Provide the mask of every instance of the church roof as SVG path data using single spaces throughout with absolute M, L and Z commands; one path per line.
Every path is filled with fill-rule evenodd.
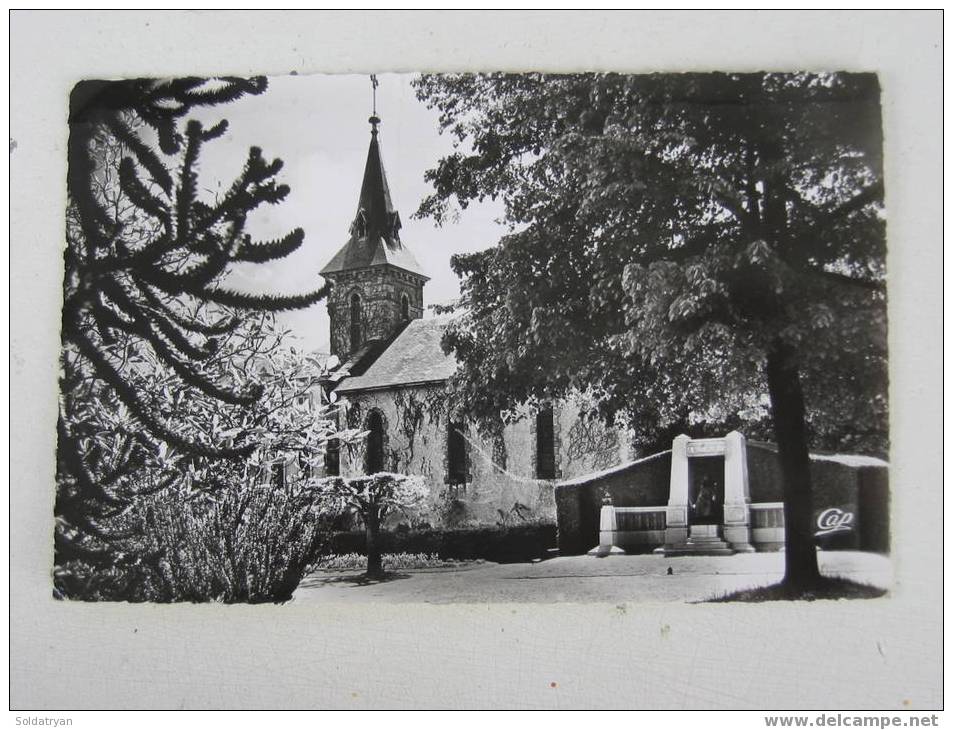
M 377 339 L 366 342 L 349 356 L 345 361 L 331 372 L 327 378 L 328 382 L 333 385 L 349 377 L 355 377 L 363 375 L 366 371 L 384 351 L 393 339 Z
M 371 138 L 357 210 L 351 226 L 349 239 L 321 271 L 322 275 L 339 273 L 345 271 L 389 264 L 427 279 L 415 257 L 402 243 L 399 236 L 401 224 L 399 215 L 392 202 L 381 156 L 377 126 L 379 118 L 373 115 L 370 119 L 372 126 Z
M 437 317 L 428 319 L 414 319 L 406 327 L 362 375 L 348 378 L 335 390 L 339 393 L 389 388 L 445 381 L 456 371 L 457 363 L 454 357 L 443 352 L 440 344 L 443 333 L 450 321 L 451 317 Z

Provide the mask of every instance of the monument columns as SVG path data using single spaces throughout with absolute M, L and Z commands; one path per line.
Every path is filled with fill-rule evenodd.
M 672 544 L 684 542 L 688 536 L 689 477 L 688 450 L 689 437 L 683 434 L 678 436 L 673 440 L 670 479 L 670 494 L 666 512 L 666 523 L 665 540 L 666 544 Z
M 737 431 L 732 431 L 724 437 L 724 538 L 737 552 L 754 552 L 753 548 L 750 544 L 750 496 L 747 465 L 746 442 L 745 437 Z
M 679 435 L 673 440 L 671 464 L 669 501 L 666 507 L 665 544 L 655 551 L 667 555 L 692 553 L 701 554 L 729 554 L 733 552 L 753 552 L 750 542 L 750 497 L 745 436 L 735 430 L 723 438 L 691 439 L 686 435 Z M 708 457 L 724 455 L 724 493 L 722 535 L 719 539 L 714 526 L 698 525 L 690 528 L 689 521 L 690 480 L 689 459 L 693 457 Z

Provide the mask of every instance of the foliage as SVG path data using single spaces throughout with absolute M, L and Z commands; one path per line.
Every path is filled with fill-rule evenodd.
M 149 523 L 147 533 L 165 557 L 158 562 L 164 595 L 171 600 L 242 602 L 278 602 L 288 600 L 330 533 L 326 522 L 314 507 L 313 494 L 303 482 L 278 485 L 250 482 L 243 489 L 226 492 L 222 499 L 209 504 L 170 509 L 163 503 L 157 503 L 147 512 Z
M 407 512 L 425 504 L 429 494 L 425 480 L 419 476 L 382 472 L 376 474 L 348 478 L 331 477 L 316 481 L 320 506 L 330 514 L 352 512 L 359 514 L 366 528 L 367 568 L 367 577 L 377 577 L 383 574 L 382 555 L 380 540 L 381 526 L 386 517 L 396 512 Z
M 715 424 L 739 415 L 748 423 L 765 419 L 764 354 L 778 334 L 799 348 L 810 404 L 809 424 L 816 446 L 843 448 L 848 424 L 865 423 L 856 446 L 880 453 L 886 449 L 884 251 L 878 89 L 873 75 L 690 74 L 638 76 L 465 74 L 421 77 L 416 83 L 419 97 L 441 112 L 441 126 L 456 137 L 459 148 L 426 174 L 436 189 L 417 213 L 442 222 L 453 206 L 489 197 L 501 197 L 513 232 L 487 251 L 453 257 L 454 270 L 463 278 L 463 313 L 444 341 L 465 364 L 459 381 L 469 407 L 489 416 L 531 396 L 547 397 L 592 388 L 603 414 L 630 416 L 646 439 L 650 431 L 691 420 Z
M 263 428 L 247 428 L 246 411 L 261 403 L 265 386 L 246 369 L 268 336 L 260 334 L 262 322 L 247 315 L 310 305 L 325 296 L 324 290 L 297 296 L 257 296 L 231 290 L 223 283 L 234 263 L 264 263 L 288 255 L 303 243 L 300 228 L 275 241 L 255 242 L 245 231 L 248 216 L 261 206 L 279 203 L 289 190 L 274 180 L 283 163 L 265 160 L 259 148 L 251 148 L 241 174 L 219 198 L 209 199 L 199 184 L 198 168 L 203 145 L 225 134 L 227 121 L 206 129 L 196 120 L 180 123 L 194 108 L 225 103 L 266 90 L 265 79 L 190 79 L 84 82 L 76 86 L 71 97 L 67 223 L 62 330 L 63 350 L 57 455 L 56 560 L 60 577 L 66 564 L 91 566 L 108 574 L 155 566 L 158 556 L 130 542 L 143 500 L 201 472 L 204 489 L 220 489 L 236 467 L 219 461 L 247 459 L 266 440 Z M 208 411 L 219 415 L 218 423 L 198 425 L 197 416 Z M 59 582 L 60 594 L 84 598 L 83 592 L 65 591 Z
M 220 353 L 228 352 L 242 382 L 261 388 L 262 396 L 248 408 L 235 409 L 213 398 L 193 394 L 179 384 L 170 368 L 148 352 L 131 356 L 136 365 L 129 381 L 188 436 L 203 434 L 224 447 L 257 434 L 256 448 L 242 461 L 189 455 L 161 442 L 124 480 L 138 497 L 132 505 L 95 523 L 109 539 L 110 561 L 120 567 L 96 575 L 81 561 L 70 561 L 56 567 L 55 584 L 59 595 L 89 598 L 120 597 L 129 600 L 202 600 L 202 590 L 208 589 L 206 600 L 285 600 L 290 579 L 301 574 L 323 535 L 315 532 L 319 524 L 312 510 L 315 495 L 307 488 L 309 474 L 315 472 L 331 434 L 346 441 L 356 435 L 349 431 L 335 432 L 334 406 L 315 406 L 311 400 L 326 369 L 311 357 L 298 352 L 284 340 L 286 333 L 274 329 L 273 315 L 265 314 L 245 325 Z M 109 464 L 122 456 L 115 450 L 140 425 L 103 384 L 91 379 L 89 393 L 71 393 L 75 416 L 81 417 L 88 432 L 79 445 Z M 268 479 L 292 463 L 296 477 Z M 94 596 L 81 590 L 91 579 L 97 587 Z M 68 535 L 77 545 L 89 544 L 85 536 Z
M 395 512 L 407 512 L 423 505 L 430 494 L 423 477 L 383 472 L 373 475 L 349 477 L 329 477 L 316 481 L 322 508 L 330 513 L 357 512 L 364 520 L 369 515 L 376 515 L 377 519 L 382 521 Z
M 126 564 L 118 561 L 104 570 L 96 570 L 79 560 L 57 567 L 56 590 L 63 595 L 80 596 L 88 600 L 109 600 L 120 596 L 129 601 L 167 602 L 171 601 L 272 602 L 287 601 L 330 535 L 329 524 L 314 508 L 313 495 L 302 480 L 280 486 L 250 480 L 238 488 L 225 490 L 213 499 L 190 499 L 181 495 L 145 498 L 132 516 L 132 544 L 127 550 L 120 539 L 114 545 L 118 556 L 135 556 L 147 549 L 156 556 L 150 563 Z
M 380 538 L 381 551 L 386 554 L 403 553 L 416 553 L 435 554 L 443 558 L 463 561 L 484 560 L 503 563 L 524 562 L 552 556 L 552 549 L 557 546 L 556 525 L 540 522 L 523 522 L 505 527 L 480 525 L 456 528 L 413 528 L 382 531 Z M 366 552 L 366 533 L 354 531 L 335 532 L 329 547 L 334 554 L 361 553 Z
M 511 231 L 495 248 L 451 260 L 462 281 L 463 314 L 443 342 L 463 363 L 456 382 L 461 399 L 486 418 L 529 397 L 549 398 L 589 388 L 606 419 L 622 417 L 646 437 L 688 423 L 771 422 L 785 465 L 789 571 L 800 559 L 810 580 L 817 562 L 810 550 L 808 445 L 886 451 L 886 351 L 885 242 L 878 82 L 873 74 L 758 74 L 426 75 L 416 81 L 418 97 L 440 112 L 440 126 L 455 136 L 458 148 L 426 173 L 435 190 L 417 212 L 442 222 L 452 207 L 488 197 L 502 198 Z

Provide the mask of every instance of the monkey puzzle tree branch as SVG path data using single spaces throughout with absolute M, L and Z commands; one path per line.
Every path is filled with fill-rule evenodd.
M 141 400 L 136 392 L 94 344 L 83 335 L 77 332 L 69 338 L 93 366 L 98 374 L 116 393 L 119 398 L 133 413 L 147 427 L 159 438 L 187 453 L 213 458 L 239 458 L 248 455 L 255 448 L 255 444 L 247 444 L 239 447 L 225 448 L 215 448 L 190 439 L 177 433 L 161 422 Z
M 170 447 L 202 464 L 210 478 L 251 454 L 260 445 L 261 429 L 234 430 L 251 419 L 262 390 L 253 374 L 240 371 L 238 358 L 268 349 L 247 313 L 306 307 L 325 297 L 329 287 L 304 295 L 248 295 L 219 288 L 231 263 L 267 263 L 299 250 L 303 237 L 300 228 L 269 242 L 254 243 L 244 231 L 248 214 L 262 206 L 281 202 L 289 188 L 273 179 L 282 168 L 281 160 L 265 161 L 259 148 L 250 148 L 244 167 L 221 200 L 202 201 L 198 175 L 204 145 L 222 137 L 228 128 L 225 120 L 206 128 L 198 121 L 184 122 L 191 110 L 262 93 L 268 84 L 260 78 L 187 79 L 80 82 L 71 94 L 68 185 L 67 248 L 64 258 L 62 421 L 59 456 L 62 476 L 57 503 L 57 564 L 73 559 L 106 566 L 121 558 L 89 546 L 127 535 L 118 511 L 183 479 L 182 457 L 166 458 Z M 233 428 L 196 428 L 206 408 L 214 409 Z M 136 560 L 147 561 L 147 549 L 129 544 Z

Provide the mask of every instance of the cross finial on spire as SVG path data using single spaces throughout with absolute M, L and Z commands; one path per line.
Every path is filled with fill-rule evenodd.
M 376 91 L 379 83 L 375 74 L 371 74 L 370 78 L 372 86 L 372 116 L 368 119 L 372 126 L 372 134 L 377 135 L 377 126 L 381 121 L 376 112 Z

